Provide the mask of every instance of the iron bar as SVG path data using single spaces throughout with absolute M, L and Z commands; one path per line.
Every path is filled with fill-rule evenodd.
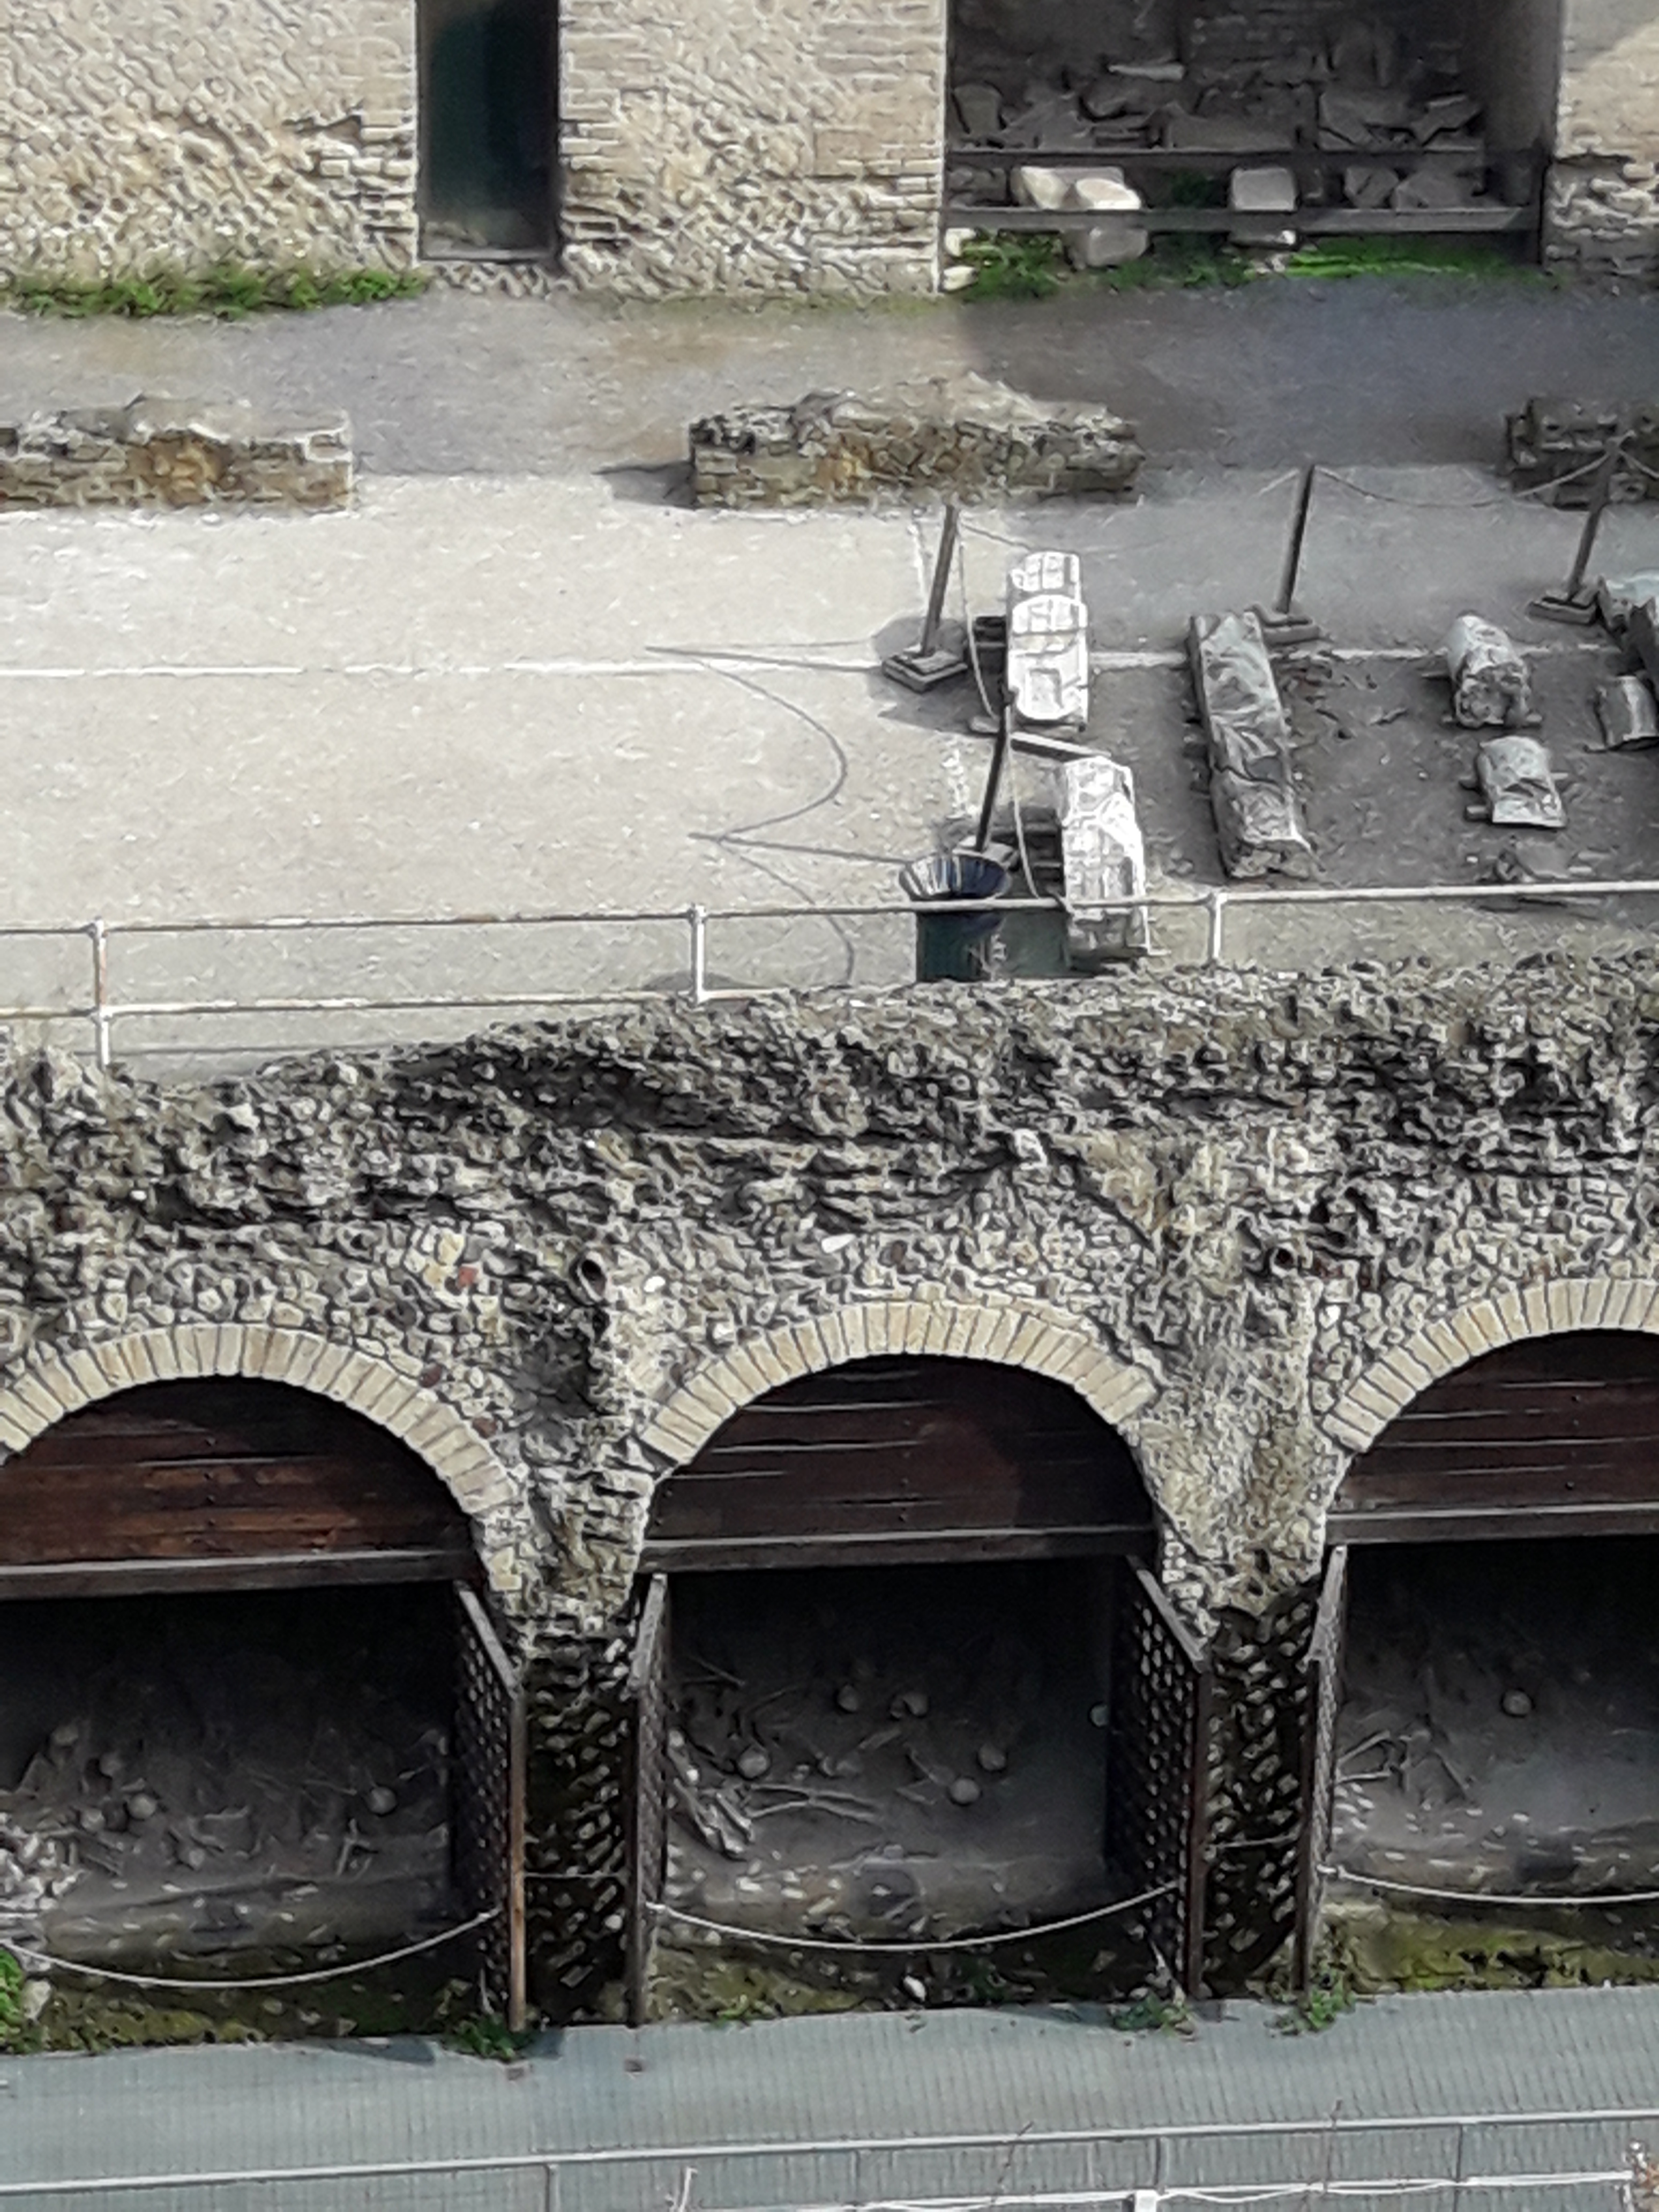
M 708 910 L 702 905 L 695 903 L 688 908 L 686 916 L 689 930 L 690 992 L 695 1003 L 702 1004 L 708 999 L 707 961 Z
M 88 926 L 93 956 L 93 1021 L 95 1057 L 99 1068 L 106 1070 L 111 1063 L 111 1017 L 109 998 L 108 933 L 103 917 L 97 917 Z
M 1292 613 L 1318 469 L 1311 463 L 1302 469 L 1297 501 L 1275 609 L 1279 615 L 1287 617 Z

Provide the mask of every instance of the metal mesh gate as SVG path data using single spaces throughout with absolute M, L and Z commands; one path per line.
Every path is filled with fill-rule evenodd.
M 1175 1613 L 1159 1583 L 1142 1565 L 1126 1562 L 1114 1614 L 1111 1705 L 1108 1752 L 1107 1858 L 1116 1880 L 1127 1893 L 1161 1889 L 1146 1910 L 1149 1941 L 1185 1990 L 1197 1996 L 1201 1987 L 1212 1679 L 1205 1656 Z
M 503 2014 L 513 2030 L 522 2028 L 526 2017 L 524 1867 L 526 1739 L 525 1705 L 518 1674 L 474 1592 L 460 1584 L 454 1585 L 456 1670 L 453 1733 L 452 1856 L 456 1886 L 467 1916 L 487 1911 L 493 1915 L 477 1933 L 481 1984 L 485 2003 Z
M 657 1914 L 663 1896 L 667 1847 L 667 1741 L 670 1700 L 669 1582 L 665 1575 L 651 1577 L 640 1613 L 628 1687 L 634 1714 L 631 1807 L 629 1833 L 629 1902 L 626 1967 L 626 2012 L 630 2025 L 642 2025 L 647 2015 L 649 1969 Z
M 1339 1546 L 1329 1555 L 1306 1662 L 1307 1688 L 1302 1832 L 1297 1877 L 1297 1906 L 1294 1967 L 1298 1986 L 1307 1987 L 1311 1972 L 1324 1881 L 1322 1869 L 1328 1856 L 1335 1773 L 1336 1723 L 1340 1694 L 1347 1582 L 1347 1548 Z

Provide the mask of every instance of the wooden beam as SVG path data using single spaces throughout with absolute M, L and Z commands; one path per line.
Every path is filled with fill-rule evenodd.
M 40 1565 L 0 1565 L 0 1599 L 33 1599 L 324 1587 L 328 1585 L 476 1580 L 477 1572 L 477 1554 L 450 1547 L 285 1553 L 204 1559 L 94 1560 Z
M 1659 1503 L 1575 1504 L 1475 1509 L 1462 1506 L 1333 1512 L 1327 1523 L 1328 1541 L 1334 1545 L 1397 1544 L 1446 1541 L 1507 1541 L 1548 1538 L 1659 1534 Z
M 1110 225 L 1160 234 L 1224 234 L 1272 227 L 1296 232 L 1300 236 L 1395 237 L 1531 233 L 1539 226 L 1535 208 L 1505 204 L 1431 210 L 1384 210 L 1301 208 L 1279 214 L 1228 209 L 1154 208 L 1106 213 L 1076 209 L 1047 210 L 1018 206 L 991 206 L 952 202 L 943 210 L 942 227 L 984 232 L 1060 233 Z
M 890 1531 L 871 1535 L 830 1533 L 793 1539 L 774 1536 L 647 1540 L 640 1561 L 642 1572 L 719 1571 L 754 1568 L 803 1569 L 848 1566 L 949 1564 L 1114 1555 L 1152 1556 L 1155 1534 L 1150 1522 L 1049 1529 L 1014 1528 Z

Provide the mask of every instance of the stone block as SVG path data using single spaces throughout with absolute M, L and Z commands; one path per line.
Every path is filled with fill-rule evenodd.
M 1064 763 L 1060 772 L 1060 818 L 1068 949 L 1084 964 L 1146 951 L 1150 940 L 1146 910 L 1102 912 L 1112 901 L 1145 896 L 1146 885 L 1144 841 L 1136 812 L 1133 775 L 1127 769 L 1103 754 Z
M 1188 653 L 1209 755 L 1211 798 L 1223 863 L 1231 876 L 1247 878 L 1278 872 L 1297 877 L 1311 873 L 1313 862 L 1295 783 L 1289 727 L 1260 620 L 1251 613 L 1194 617 L 1188 630 Z

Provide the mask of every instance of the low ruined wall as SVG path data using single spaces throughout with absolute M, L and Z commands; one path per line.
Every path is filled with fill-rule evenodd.
M 0 424 L 0 508 L 113 506 L 176 507 L 209 504 L 283 506 L 313 510 L 343 507 L 350 502 L 354 466 L 349 426 L 343 416 L 304 429 L 261 422 L 248 406 L 140 399 L 127 408 L 58 412 Z
M 15 0 L 0 22 L 0 270 L 90 278 L 169 262 L 196 268 L 225 261 L 258 265 L 407 265 L 415 255 L 415 9 L 405 0 L 325 0 L 298 11 L 260 0 L 222 9 L 204 0 L 133 0 L 113 9 L 97 0 Z
M 694 496 L 700 506 L 734 507 L 802 506 L 934 497 L 963 501 L 1048 496 L 1128 495 L 1144 457 L 1130 426 L 1103 408 L 1069 404 L 1046 408 L 1002 386 L 970 375 L 921 383 L 871 398 L 836 392 L 810 395 L 795 405 L 738 408 L 692 424 L 690 439 Z
M 695 0 L 675 14 L 671 35 L 659 18 L 603 0 L 564 0 L 560 27 L 561 219 L 566 270 L 578 284 L 646 296 L 678 291 L 799 292 L 833 296 L 927 293 L 934 286 L 942 158 L 946 8 L 942 0 Z
M 1198 973 L 1000 989 L 934 987 L 860 1005 L 834 996 L 715 1010 L 667 1006 L 359 1059 L 317 1058 L 202 1089 L 159 1087 L 47 1055 L 5 1071 L 12 1179 L 0 1206 L 0 1448 L 18 1449 L 71 1403 L 159 1372 L 260 1372 L 339 1395 L 422 1449 L 473 1516 L 495 1588 L 522 1617 L 586 1633 L 622 1614 L 653 1486 L 748 1398 L 789 1377 L 848 1358 L 903 1351 L 1000 1359 L 1066 1380 L 1129 1441 L 1166 1523 L 1165 1576 L 1197 1620 L 1224 1603 L 1253 1612 L 1310 1573 L 1347 1462 L 1434 1375 L 1512 1337 L 1583 1325 L 1659 1328 L 1659 1144 L 1651 1099 L 1659 1051 L 1659 960 L 1635 957 L 1449 979 L 1364 967 L 1312 980 Z

